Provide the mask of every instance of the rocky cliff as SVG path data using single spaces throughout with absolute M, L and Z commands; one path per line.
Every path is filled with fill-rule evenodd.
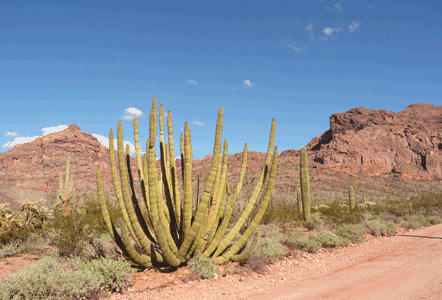
M 64 183 L 66 171 L 66 155 L 70 151 L 70 172 L 73 176 L 73 190 L 78 190 L 86 193 L 97 190 L 96 175 L 96 166 L 100 165 L 103 178 L 103 183 L 105 191 L 109 189 L 113 190 L 113 185 L 109 153 L 109 149 L 105 147 L 93 136 L 84 132 L 76 125 L 72 124 L 65 130 L 41 137 L 31 142 L 19 145 L 8 151 L 0 154 L 0 202 L 10 202 L 13 209 L 18 209 L 17 199 L 36 201 L 41 197 L 48 199 L 48 195 L 54 195 L 59 187 L 59 175 L 62 171 Z M 139 180 L 137 169 L 133 167 L 132 172 L 134 180 Z M 136 166 L 136 158 L 130 156 L 131 166 Z M 115 151 L 116 163 L 119 160 Z M 119 175 L 119 168 L 117 163 L 117 170 Z M 116 139 L 116 131 L 113 135 Z
M 413 104 L 397 113 L 385 110 L 371 110 L 364 107 L 353 108 L 343 113 L 336 113 L 330 116 L 330 129 L 323 134 L 311 140 L 307 147 L 314 156 L 314 161 L 322 165 L 335 168 L 355 174 L 360 173 L 375 175 L 392 172 L 409 179 L 430 179 L 434 176 L 442 177 L 442 106 L 436 107 L 430 104 Z

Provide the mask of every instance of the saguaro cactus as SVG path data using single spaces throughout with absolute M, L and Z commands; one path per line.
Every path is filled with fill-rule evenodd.
M 65 188 L 63 192 L 63 187 L 62 172 L 60 172 L 59 179 L 59 188 L 57 191 L 57 199 L 61 200 L 63 205 L 63 216 L 67 216 L 69 212 L 69 202 L 72 198 L 73 176 L 72 174 L 70 177 L 70 181 L 69 183 L 70 161 L 70 152 L 67 153 L 66 171 Z
M 228 147 L 227 140 L 224 141 L 223 155 L 221 158 L 221 139 L 223 108 L 219 107 L 212 163 L 209 175 L 205 182 L 203 195 L 197 200 L 198 206 L 192 207 L 192 151 L 189 127 L 186 121 L 184 139 L 181 134 L 181 158 L 183 190 L 183 198 L 179 190 L 172 127 L 172 117 L 169 111 L 167 118 L 169 145 L 164 142 L 163 106 L 161 104 L 159 117 L 161 161 L 161 180 L 158 179 L 155 155 L 155 144 L 157 129 L 157 100 L 153 98 L 152 111 L 150 112 L 149 137 L 146 143 L 146 155 L 142 164 L 139 145 L 137 119 L 134 120 L 135 147 L 143 200 L 141 208 L 134 192 L 133 182 L 128 182 L 130 171 L 129 160 L 124 158 L 122 122 L 118 122 L 118 154 L 121 184 L 117 174 L 114 155 L 113 132 L 111 128 L 109 136 L 109 146 L 113 180 L 123 219 L 121 223 L 121 237 L 115 228 L 116 220 L 111 220 L 104 196 L 100 166 L 97 164 L 97 185 L 101 208 L 108 231 L 117 244 L 132 261 L 141 266 L 148 267 L 168 266 L 177 267 L 188 262 L 193 256 L 211 257 L 215 263 L 219 264 L 229 260 L 237 261 L 246 260 L 252 253 L 258 238 L 256 233 L 251 247 L 244 251 L 244 245 L 253 234 L 264 213 L 269 202 L 277 169 L 278 151 L 276 145 L 272 154 L 275 136 L 275 122 L 273 118 L 268 149 L 264 166 L 254 192 L 238 221 L 224 238 L 232 213 L 232 208 L 242 187 L 247 159 L 247 144 L 245 144 L 239 182 L 231 193 L 227 180 L 227 167 Z M 235 239 L 254 208 L 255 203 L 261 203 L 248 227 L 238 240 Z M 256 202 L 268 173 L 269 177 L 262 201 Z M 130 242 L 127 229 L 143 252 L 143 254 L 138 253 Z M 165 198 L 162 197 L 163 185 Z M 128 155 L 128 145 L 125 153 Z
M 304 221 L 309 221 L 311 217 L 310 216 L 310 208 L 311 204 L 309 182 L 309 180 L 307 158 L 306 148 L 302 146 L 301 150 L 300 169 L 301 191 L 302 196 L 303 208 Z
M 298 209 L 298 213 L 300 217 L 303 216 L 303 206 L 302 197 L 301 188 L 298 188 L 297 191 L 297 199 Z
M 354 190 L 353 186 L 350 186 L 349 191 L 349 212 L 352 213 L 355 207 L 355 201 Z

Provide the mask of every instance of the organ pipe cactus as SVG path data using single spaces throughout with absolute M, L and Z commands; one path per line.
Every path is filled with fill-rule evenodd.
M 66 171 L 65 187 L 63 191 L 63 187 L 62 172 L 60 172 L 59 179 L 59 188 L 57 191 L 57 199 L 61 200 L 61 201 L 63 205 L 63 216 L 67 216 L 69 212 L 69 202 L 72 198 L 73 176 L 72 174 L 70 177 L 70 181 L 69 183 L 70 161 L 70 153 L 68 152 L 67 154 Z
M 300 217 L 303 216 L 303 206 L 302 197 L 301 188 L 298 188 L 297 191 L 297 199 L 298 209 L 298 213 Z
M 349 212 L 352 213 L 355 207 L 355 201 L 354 190 L 353 186 L 350 186 L 349 191 Z
M 303 147 L 301 148 L 300 169 L 301 191 L 302 200 L 303 204 L 303 209 L 304 221 L 309 221 L 311 217 L 310 214 L 310 201 L 311 203 L 310 195 L 309 178 L 308 171 L 307 156 L 306 149 L 307 148 Z
M 252 246 L 245 250 L 244 246 L 256 229 L 268 205 L 276 174 L 278 158 L 278 151 L 276 145 L 272 154 L 275 136 L 275 119 L 272 123 L 269 144 L 265 163 L 255 190 L 237 223 L 225 236 L 232 213 L 232 208 L 242 187 L 247 160 L 247 144 L 245 144 L 239 182 L 232 192 L 227 182 L 227 170 L 228 142 L 224 141 L 223 155 L 221 157 L 221 136 L 223 120 L 223 108 L 219 107 L 212 163 L 208 177 L 204 183 L 204 191 L 193 204 L 192 193 L 192 156 L 191 137 L 188 123 L 186 121 L 180 143 L 183 191 L 182 196 L 179 189 L 173 137 L 171 112 L 167 114 L 168 136 L 168 145 L 164 139 L 163 105 L 160 106 L 159 121 L 161 161 L 161 175 L 158 179 L 155 154 L 155 144 L 157 132 L 157 103 L 154 97 L 149 122 L 149 138 L 146 143 L 146 155 L 141 158 L 139 144 L 137 119 L 134 120 L 135 149 L 143 201 L 139 201 L 135 195 L 128 156 L 125 163 L 124 155 L 122 122 L 118 122 L 118 156 L 120 172 L 120 179 L 117 173 L 114 155 L 113 132 L 111 128 L 109 136 L 110 157 L 113 181 L 123 220 L 111 220 L 104 195 L 100 166 L 97 164 L 97 178 L 98 194 L 103 215 L 107 228 L 115 242 L 132 261 L 141 267 L 159 267 L 163 266 L 178 267 L 185 264 L 194 256 L 209 257 L 218 265 L 229 260 L 240 261 L 248 259 L 257 243 L 258 235 L 254 236 Z M 244 233 L 236 241 L 235 239 L 257 203 L 261 203 Z M 269 177 L 262 201 L 256 202 L 269 172 Z M 130 241 L 128 231 L 143 253 L 136 252 Z M 121 236 L 114 227 L 121 223 Z M 129 150 L 127 145 L 126 156 Z

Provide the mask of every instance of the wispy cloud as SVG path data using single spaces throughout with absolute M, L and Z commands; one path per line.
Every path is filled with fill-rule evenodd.
M 360 27 L 360 23 L 356 21 L 352 21 L 351 25 L 349 25 L 349 29 L 348 27 L 350 33 L 352 33 Z
M 334 6 L 336 11 L 341 14 L 345 13 L 345 12 L 342 7 L 341 4 L 342 3 L 336 3 Z
M 195 121 L 194 120 L 192 124 L 195 124 L 202 127 L 205 126 L 202 122 Z
M 246 88 L 254 86 L 254 84 L 252 84 L 250 80 L 245 80 L 244 83 L 244 87 Z
M 197 85 L 199 84 L 194 80 L 190 79 L 185 82 L 187 83 L 189 83 Z
M 310 40 L 313 40 L 314 38 L 313 27 L 313 23 L 310 23 L 306 28 L 307 32 L 308 30 L 310 34 Z
M 371 11 L 372 10 L 372 6 L 370 5 L 366 8 Z
M 294 44 L 289 44 L 288 47 L 293 49 L 294 51 L 298 53 L 304 49 L 306 48 L 304 47 L 295 47 Z
M 125 110 L 125 115 L 122 116 L 122 119 L 127 120 L 132 120 L 136 117 L 143 117 L 143 113 L 142 111 L 137 109 L 133 107 L 130 107 Z

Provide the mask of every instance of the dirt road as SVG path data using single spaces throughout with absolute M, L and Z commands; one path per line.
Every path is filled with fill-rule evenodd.
M 245 276 L 233 275 L 214 280 L 209 280 L 169 286 L 161 289 L 150 290 L 143 287 L 142 277 L 131 293 L 120 295 L 114 294 L 111 299 L 249 299 L 257 300 L 262 299 L 373 299 L 442 299 L 442 224 L 441 224 L 386 238 L 384 237 L 374 238 L 348 248 L 324 250 L 312 255 L 306 254 L 293 258 L 286 258 L 269 266 L 266 274 Z
M 385 243 L 385 251 L 353 264 L 347 267 L 335 269 L 327 274 L 308 278 L 308 279 L 283 285 L 274 290 L 248 296 L 247 299 L 337 299 L 442 299 L 442 226 L 438 225 L 429 228 L 389 238 Z

